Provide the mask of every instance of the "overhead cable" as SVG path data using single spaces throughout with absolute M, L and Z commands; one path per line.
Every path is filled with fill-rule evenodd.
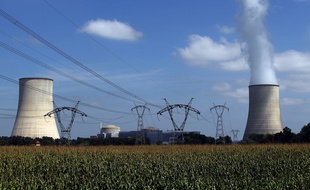
M 161 107 L 161 106 L 153 104 L 134 94 L 117 85 L 99 74 L 94 71 L 81 63 L 69 55 L 52 44 L 40 36 L 23 24 L 13 17 L 11 16 L 1 9 L 0 10 L 0 15 L 12 23 L 41 42 L 59 54 L 75 64 L 83 69 L 88 72 L 105 82 L 117 89 L 128 95 L 132 97 L 148 104 L 149 105 L 156 107 Z
M 81 28 L 71 20 L 59 10 L 54 6 L 46 0 L 43 0 L 43 1 L 57 12 L 69 22 L 80 31 L 81 31 L 85 34 L 92 40 L 102 47 L 108 52 L 119 60 L 123 63 L 127 65 L 133 69 L 135 71 L 141 74 L 143 74 L 142 73 L 131 65 L 118 55 L 116 54 L 112 51 L 97 40 L 94 38 L 87 32 Z M 157 84 L 155 80 L 149 79 L 150 80 Z
M 9 51 L 21 57 L 34 63 L 38 65 L 54 72 L 64 77 L 68 78 L 77 82 L 84 85 L 94 89 L 105 93 L 122 99 L 134 102 L 141 103 L 141 102 L 123 97 L 111 92 L 104 90 L 103 89 L 90 84 L 83 81 L 60 70 L 53 67 L 49 65 L 30 56 L 12 47 L 5 43 L 0 41 L 0 46 Z
M 29 85 L 23 84 L 26 87 L 42 93 L 45 94 L 49 95 L 53 95 L 53 97 L 64 100 L 70 102 L 75 103 L 78 101 L 68 98 L 52 93 L 50 93 L 41 89 L 39 89 L 35 87 Z M 124 114 L 131 115 L 131 113 L 129 112 L 124 112 L 108 109 L 93 105 L 81 102 L 80 101 L 80 105 L 87 106 L 85 107 L 90 107 L 92 108 L 106 111 L 111 112 Z M 19 82 L 6 76 L 0 74 L 0 78 L 1 78 L 10 82 L 14 83 L 18 85 L 19 83 Z

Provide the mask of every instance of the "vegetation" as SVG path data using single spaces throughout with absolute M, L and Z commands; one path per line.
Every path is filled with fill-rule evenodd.
M 129 146 L 65 147 L 47 146 L 43 147 L 27 146 L 0 146 L 0 189 L 273 189 L 308 189 L 310 185 L 310 145 L 300 144 L 298 145 L 233 145 L 225 146 L 207 145 L 139 146 Z
M 274 134 L 252 134 L 249 136 L 249 140 L 241 141 L 240 144 L 247 144 L 256 143 L 261 144 L 278 143 L 310 143 L 310 123 L 302 127 L 300 132 L 296 134 L 292 132 L 290 128 L 286 127 L 282 130 L 284 131 Z M 146 138 L 142 141 L 141 139 L 131 138 L 110 138 L 106 139 L 100 138 L 82 138 L 78 137 L 77 139 L 73 139 L 70 141 L 70 145 L 75 146 L 91 146 L 114 145 L 134 145 L 140 144 L 150 145 L 150 139 Z M 7 145 L 32 145 L 39 141 L 41 145 L 67 145 L 67 139 L 55 139 L 48 137 L 38 138 L 34 139 L 27 137 L 0 137 L 0 146 Z M 179 136 L 176 140 L 175 144 L 185 144 L 190 145 L 197 144 L 232 144 L 232 140 L 230 136 L 221 137 L 217 139 L 200 134 L 190 133 Z M 155 144 L 159 145 L 163 143 L 160 141 Z
M 50 137 L 37 138 L 33 139 L 29 137 L 13 136 L 15 137 L 0 137 L 0 145 L 15 145 L 19 146 L 24 145 L 33 145 L 38 141 L 39 141 L 41 146 L 62 145 L 67 145 L 67 139 L 54 139 Z M 78 137 L 77 139 L 73 139 L 70 141 L 70 145 L 73 146 L 99 146 L 106 145 L 135 145 L 136 141 L 136 138 L 111 138 L 107 139 L 99 138 L 82 138 Z M 148 144 L 150 140 L 146 139 L 146 144 Z
M 310 144 L 304 144 L 310 142 L 310 123 L 301 128 L 300 132 L 296 134 L 287 127 L 280 133 L 263 135 L 255 134 L 250 135 L 250 140 L 243 145 L 226 145 L 232 143 L 231 138 L 227 136 L 216 139 L 199 134 L 191 133 L 180 136 L 176 141 L 176 145 L 138 146 L 123 146 L 127 145 L 137 145 L 138 138 L 112 138 L 108 139 L 92 138 L 78 138 L 71 141 L 70 146 L 63 146 L 62 140 L 48 137 L 34 139 L 27 137 L 0 137 L 0 177 L 0 189 L 302 189 L 308 189 L 310 185 Z M 30 146 L 25 145 L 35 145 L 39 141 L 42 147 Z M 149 139 L 145 139 L 145 143 L 149 145 Z M 227 144 L 218 147 L 214 144 Z M 248 143 L 255 143 L 264 145 L 254 145 Z
M 249 137 L 250 140 L 242 143 L 310 143 L 310 123 L 308 123 L 308 124 L 302 127 L 300 133 L 296 134 L 292 132 L 290 128 L 286 127 L 283 130 L 283 132 L 281 132 L 274 134 L 251 134 Z
M 206 137 L 205 135 L 194 133 L 187 133 L 189 134 L 184 134 L 179 136 L 176 141 L 175 144 L 215 144 L 215 139 L 212 137 Z

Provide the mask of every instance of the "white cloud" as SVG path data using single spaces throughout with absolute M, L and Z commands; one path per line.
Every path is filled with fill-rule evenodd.
M 275 66 L 279 72 L 280 71 L 299 72 L 309 72 L 310 70 L 310 53 L 305 53 L 293 50 L 289 50 L 282 53 L 276 54 L 275 59 Z
M 229 61 L 223 62 L 220 63 L 220 65 L 223 70 L 234 71 L 238 71 L 249 70 L 249 67 L 245 59 L 245 58 L 240 57 L 240 58 Z
M 227 83 L 224 82 L 224 83 L 215 84 L 212 88 L 214 91 L 219 92 L 219 94 L 223 96 L 232 98 L 237 100 L 238 102 L 243 103 L 248 103 L 248 88 L 239 88 L 233 89 L 231 85 Z
M 82 31 L 105 38 L 113 39 L 117 40 L 121 40 L 134 41 L 138 39 L 143 35 L 141 32 L 137 31 L 129 25 L 125 23 L 120 22 L 116 20 L 110 20 L 96 19 L 98 20 L 93 20 L 89 21 L 82 27 Z
M 208 36 L 191 35 L 189 38 L 189 43 L 186 47 L 178 49 L 178 55 L 190 65 L 195 66 L 210 66 L 219 68 L 226 71 L 242 71 L 249 70 L 245 55 L 241 52 L 244 46 L 245 48 L 245 44 L 240 44 L 235 41 L 233 42 L 228 42 L 224 37 L 218 42 L 216 42 Z M 300 93 L 310 92 L 310 75 L 308 74 L 310 71 L 310 52 L 302 52 L 294 50 L 290 50 L 275 54 L 274 55 L 274 65 L 277 71 L 279 82 L 281 86 L 281 90 L 287 90 Z M 223 95 L 232 97 L 234 93 L 241 95 L 241 91 L 235 92 L 231 92 L 227 90 Z M 225 92 L 220 90 L 221 88 L 225 88 L 225 86 L 217 86 L 217 85 L 212 88 L 216 91 Z M 244 102 L 244 100 L 239 99 L 239 101 Z
M 289 105 L 287 106 L 295 105 L 299 105 L 304 103 L 305 102 L 301 99 L 287 98 L 283 98 L 281 102 L 281 105 Z
M 231 71 L 240 71 L 249 70 L 249 67 L 241 49 L 244 47 L 244 44 L 240 44 L 237 42 L 228 42 L 224 37 L 218 42 L 216 42 L 212 39 L 206 36 L 190 35 L 189 38 L 189 43 L 187 47 L 177 49 L 178 55 L 189 64 L 193 66 L 205 66 L 215 64 L 217 64 L 221 69 Z M 274 59 L 274 65 L 276 69 L 280 72 L 310 72 L 310 53 L 305 52 L 301 52 L 294 50 L 289 50 L 281 53 L 275 54 Z
M 227 62 L 239 59 L 241 55 L 241 49 L 239 43 L 235 42 L 231 43 L 224 38 L 221 39 L 220 42 L 216 42 L 207 36 L 191 35 L 189 37 L 189 42 L 188 46 L 184 48 L 180 48 L 177 50 L 179 55 L 183 59 L 188 63 L 195 66 L 206 66 L 215 63 Z
M 218 29 L 220 33 L 226 34 L 230 34 L 235 33 L 235 28 L 226 26 L 218 26 Z
M 238 102 L 243 103 L 248 103 L 248 88 L 239 88 L 229 91 L 227 91 L 221 94 L 227 97 L 230 97 L 236 99 Z
M 282 90 L 287 90 L 300 93 L 309 92 L 310 92 L 310 84 L 309 86 L 310 78 L 310 74 L 309 76 L 310 68 L 310 53 L 301 52 L 294 50 L 289 50 L 282 53 L 279 53 L 275 55 L 275 66 L 276 68 L 279 72 L 280 80 L 279 80 L 281 87 Z M 281 77 L 281 73 L 285 73 L 285 77 Z
M 224 83 L 215 84 L 212 88 L 213 90 L 218 91 L 227 91 L 231 89 L 231 85 L 227 83 L 224 82 Z
M 310 81 L 310 77 L 308 73 L 304 73 L 296 72 L 298 73 L 293 73 L 289 75 L 286 75 L 285 78 L 280 79 L 280 85 L 282 90 L 288 90 L 296 92 L 310 92 L 310 87 L 309 83 Z

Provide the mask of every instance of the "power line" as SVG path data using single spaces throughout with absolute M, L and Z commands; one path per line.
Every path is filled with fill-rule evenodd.
M 143 74 L 140 71 L 135 68 L 130 64 L 123 59 L 118 55 L 116 54 L 97 40 L 90 35 L 71 20 L 58 9 L 50 3 L 48 1 L 44 0 L 43 1 L 57 12 L 69 22 L 75 27 L 79 30 L 86 34 L 87 36 L 88 37 L 102 47 L 108 52 L 119 60 L 123 63 L 127 65 L 135 71 L 141 74 Z M 157 84 L 154 80 L 150 79 L 148 80 L 150 80 Z
M 84 85 L 94 89 L 105 93 L 122 99 L 127 100 L 134 102 L 141 103 L 134 100 L 129 99 L 118 95 L 114 93 L 107 91 L 95 86 L 85 82 L 62 71 L 51 66 L 28 55 L 16 49 L 11 46 L 0 41 L 0 46 L 5 49 L 21 57 L 38 65 L 42 67 L 52 71 L 64 77 L 68 78 L 77 82 Z
M 16 117 L 16 115 L 3 113 L 0 113 L 0 115 L 5 116 L 5 118 L 12 118 Z
M 29 85 L 23 84 L 24 85 L 28 88 L 32 89 L 39 92 L 49 95 L 53 95 L 56 98 L 73 103 L 75 103 L 78 101 L 58 95 L 54 94 L 48 92 L 34 87 Z M 93 105 L 81 102 L 80 101 L 80 105 L 86 106 L 92 108 L 101 110 L 116 113 L 118 113 L 130 115 L 132 114 L 129 112 L 124 112 L 108 109 Z M 18 85 L 19 83 L 19 82 L 15 80 L 0 74 L 0 78 L 1 78 L 7 81 L 14 83 Z
M 94 71 L 81 63 L 69 55 L 52 44 L 37 34 L 26 26 L 24 25 L 16 19 L 1 9 L 0 10 L 0 15 L 16 26 L 32 36 L 44 44 L 48 47 L 56 52 L 70 61 L 83 69 L 88 72 L 105 82 L 117 89 L 128 95 L 132 97 L 148 104 L 149 105 L 160 108 L 161 106 L 153 104 L 134 94 L 117 85 L 99 74 Z
M 17 111 L 17 109 L 5 108 L 0 108 L 0 110 L 7 111 Z
M 54 59 L 40 52 L 24 43 L 20 40 L 19 40 L 16 38 L 0 30 L 1 33 L 10 39 L 19 43 L 20 44 L 21 44 L 29 49 L 30 49 L 35 52 L 53 61 L 54 62 L 59 64 L 69 69 L 71 69 L 70 67 L 57 61 Z

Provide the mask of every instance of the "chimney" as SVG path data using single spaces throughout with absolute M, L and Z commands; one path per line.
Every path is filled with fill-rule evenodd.
M 53 110 L 53 80 L 46 78 L 20 78 L 19 81 L 19 97 L 18 108 L 15 122 L 13 130 L 11 136 L 19 136 L 35 138 L 50 137 L 55 138 L 53 139 L 59 138 L 59 135 L 57 127 L 54 116 L 49 117 L 45 118 L 44 115 L 49 112 Z
M 248 118 L 244 135 L 243 140 L 247 140 L 250 134 L 274 134 L 282 131 L 283 129 L 280 111 L 279 100 L 279 85 L 269 84 L 261 84 L 257 85 L 249 85 L 249 107 Z

